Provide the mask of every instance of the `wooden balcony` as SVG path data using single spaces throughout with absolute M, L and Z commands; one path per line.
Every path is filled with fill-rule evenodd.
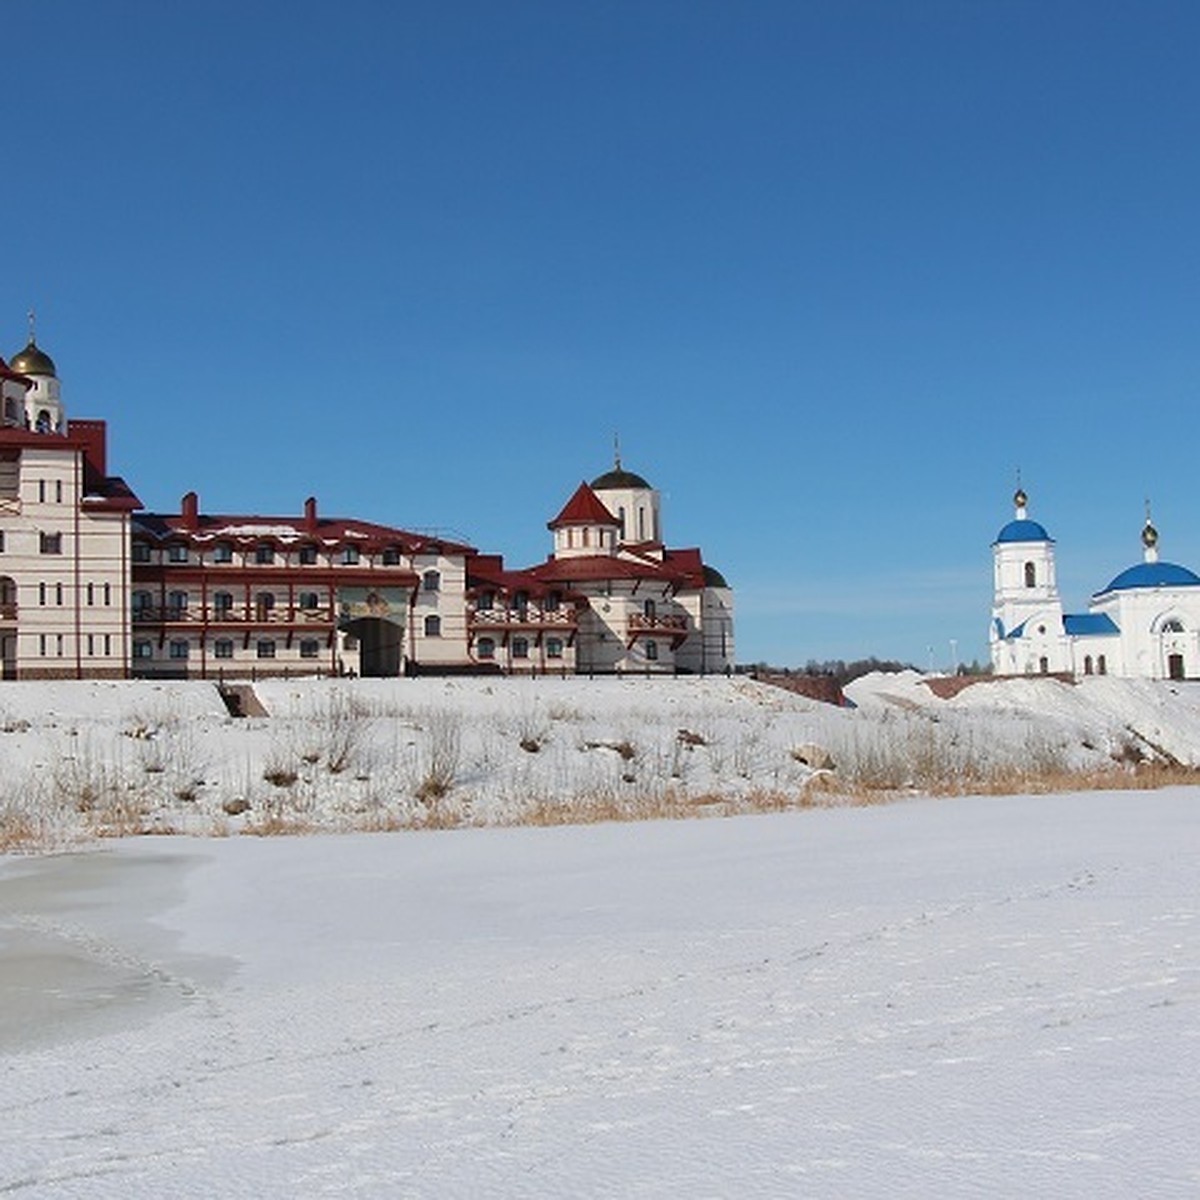
M 628 636 L 627 644 L 630 648 L 639 637 L 659 637 L 669 639 L 672 649 L 676 648 L 688 637 L 688 621 L 686 616 L 673 614 L 651 615 L 637 613 L 629 615 L 627 627 Z

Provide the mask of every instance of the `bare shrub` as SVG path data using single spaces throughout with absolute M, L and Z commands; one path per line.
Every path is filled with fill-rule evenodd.
M 426 717 L 424 729 L 425 736 L 420 748 L 420 777 L 413 794 L 424 804 L 430 807 L 447 796 L 456 783 L 461 766 L 462 716 L 454 710 L 434 710 Z

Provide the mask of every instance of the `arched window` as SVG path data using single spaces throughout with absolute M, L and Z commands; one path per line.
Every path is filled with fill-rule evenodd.
M 1045 655 L 1039 658 L 1039 670 L 1041 674 L 1049 674 L 1049 660 Z
M 133 591 L 131 599 L 131 604 L 133 612 L 135 616 L 141 613 L 147 612 L 152 606 L 152 594 L 148 591 L 143 590 Z
M 436 570 L 431 569 L 424 572 L 422 579 L 422 590 L 426 592 L 436 592 L 440 590 L 440 573 Z
M 1093 674 L 1093 662 L 1092 657 L 1089 655 L 1084 658 L 1084 674 L 1089 676 Z
M 228 543 L 222 542 L 214 545 L 212 559 L 214 563 L 228 563 L 232 561 L 232 546 Z
M 255 563 L 262 565 L 274 563 L 274 547 L 269 543 L 261 543 L 256 546 L 255 553 Z
M 299 549 L 298 557 L 300 565 L 313 565 L 317 563 L 317 549 L 316 545 L 310 543 L 302 545 Z
M 656 641 L 650 640 L 645 643 L 645 656 L 648 661 L 657 661 L 659 654 L 659 647 Z
M 656 604 L 655 600 L 651 598 L 647 598 L 643 604 L 643 614 L 645 619 L 649 622 L 653 622 L 656 617 Z
M 343 547 L 342 554 L 342 563 L 345 565 L 354 565 L 360 562 L 360 552 L 357 546 L 351 544 Z
M 1106 675 L 1107 671 L 1106 660 L 1106 655 L 1099 655 L 1097 661 L 1097 671 L 1099 675 Z
M 424 622 L 424 632 L 426 637 L 441 637 L 441 620 L 439 615 L 432 614 L 425 617 Z
M 233 607 L 234 599 L 232 593 L 221 591 L 213 594 L 212 601 L 212 606 L 214 614 L 217 619 L 222 619 L 228 617 Z
M 1032 588 L 1036 586 L 1036 571 L 1035 564 L 1031 561 L 1027 561 L 1024 565 L 1024 581 L 1025 587 Z
M 1180 633 L 1184 632 L 1184 627 L 1181 621 L 1177 618 L 1170 618 L 1161 625 L 1161 632 L 1166 633 Z
M 168 606 L 170 610 L 170 617 L 177 618 L 187 609 L 188 603 L 188 594 L 186 591 L 178 590 L 169 593 L 168 598 Z

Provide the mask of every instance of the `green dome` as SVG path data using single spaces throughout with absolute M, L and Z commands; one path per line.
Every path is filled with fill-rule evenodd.
M 705 586 L 713 588 L 728 588 L 729 586 L 723 575 L 716 569 L 706 564 L 703 569 Z
M 592 490 L 643 489 L 651 489 L 651 485 L 643 478 L 635 473 L 617 467 L 601 475 L 591 482 Z
M 10 364 L 11 369 L 21 374 L 30 375 L 43 375 L 56 377 L 56 370 L 54 362 L 50 357 L 37 347 L 32 338 L 25 348 L 12 357 Z

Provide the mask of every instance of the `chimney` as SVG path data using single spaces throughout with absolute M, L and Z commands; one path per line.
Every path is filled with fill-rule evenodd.
M 305 531 L 311 534 L 316 532 L 317 524 L 317 501 L 315 497 L 309 496 L 304 503 L 304 527 Z
M 198 494 L 194 491 L 190 491 L 181 498 L 181 522 L 184 529 L 189 532 L 195 532 L 198 526 Z

